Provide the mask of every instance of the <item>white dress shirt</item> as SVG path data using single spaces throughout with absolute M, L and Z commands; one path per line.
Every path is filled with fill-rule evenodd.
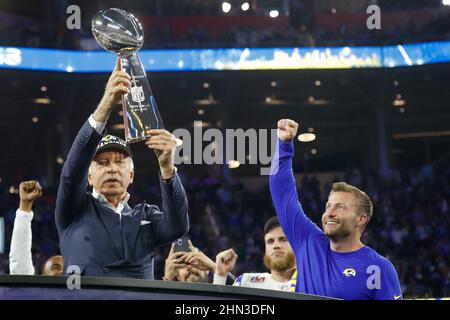
M 92 115 L 87 119 L 92 127 L 101 135 L 105 127 L 106 123 L 107 122 L 100 122 L 95 120 Z
M 115 212 L 119 214 L 120 218 L 122 212 L 128 205 L 128 201 L 130 197 L 129 193 L 128 192 L 124 200 L 120 201 L 117 207 L 115 207 L 109 203 L 104 195 L 100 194 L 99 193 L 99 192 L 94 189 L 93 190 L 92 194 L 94 198 L 98 199 L 100 203 L 106 206 L 111 209 Z M 102 134 L 106 124 L 105 122 L 100 122 L 95 120 L 92 115 L 91 115 L 88 120 L 91 126 L 100 134 Z
M 92 194 L 94 198 L 98 199 L 101 204 L 109 208 L 115 212 L 121 217 L 121 215 L 124 209 L 128 207 L 128 201 L 130 197 L 130 195 L 127 191 L 126 197 L 121 201 L 119 203 L 117 207 L 115 207 L 111 204 L 108 201 L 104 195 L 100 194 L 94 189 L 93 190 Z

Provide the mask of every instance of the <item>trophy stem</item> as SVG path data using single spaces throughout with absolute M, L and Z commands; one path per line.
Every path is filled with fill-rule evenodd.
M 127 111 L 126 110 L 126 99 L 125 94 L 122 94 L 122 111 L 124 126 L 124 135 L 127 142 L 129 142 L 129 141 L 128 137 L 130 136 L 128 128 L 128 117 L 125 116 Z M 120 70 L 122 70 L 122 60 L 120 54 L 118 54 L 118 60 Z
M 131 83 L 130 94 L 123 95 L 123 102 L 125 135 L 127 142 L 132 143 L 144 140 L 150 137 L 149 130 L 154 129 L 159 129 L 164 128 L 162 120 L 142 63 L 139 56 L 136 51 L 124 50 L 119 52 L 121 63 L 121 70 L 127 72 L 131 78 Z

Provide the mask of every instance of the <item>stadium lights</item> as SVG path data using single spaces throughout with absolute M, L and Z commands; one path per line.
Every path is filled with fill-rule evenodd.
M 38 123 L 39 122 L 39 118 L 37 117 L 32 117 L 32 122 L 34 123 Z
M 277 82 L 275 81 L 273 81 L 270 83 L 271 87 L 276 87 L 277 86 Z
M 201 106 L 214 105 L 215 105 L 219 102 L 213 98 L 209 97 L 210 98 L 195 100 L 194 103 Z
M 227 2 L 223 2 L 222 5 L 222 10 L 225 14 L 226 13 L 230 12 L 231 8 L 231 4 Z
M 229 160 L 228 162 L 228 166 L 230 169 L 234 169 L 239 167 L 240 165 L 239 161 L 235 160 Z
M 351 48 L 347 46 L 346 48 L 345 46 L 342 50 L 342 54 L 345 56 L 347 56 L 351 54 L 352 53 L 352 49 Z
M 298 140 L 301 142 L 311 142 L 315 140 L 316 139 L 316 135 L 313 133 L 303 133 L 298 136 Z
M 45 86 L 41 86 L 40 90 L 42 91 L 40 92 L 46 92 L 48 88 Z
M 264 103 L 268 105 L 272 106 L 287 105 L 285 104 L 290 103 L 286 100 L 278 99 L 274 97 L 267 97 L 264 99 Z
M 319 80 L 315 81 L 315 86 L 317 86 L 317 87 L 321 86 L 321 82 L 322 81 Z
M 269 16 L 272 18 L 275 18 L 279 16 L 279 11 L 277 10 L 272 10 L 269 12 Z
M 204 99 L 196 100 L 193 102 L 196 103 L 198 105 L 216 105 L 218 102 L 210 92 L 208 96 Z
M 442 1 L 443 5 L 450 6 L 450 0 L 444 0 Z
M 211 123 L 209 122 L 207 122 L 199 120 L 195 120 L 193 123 L 193 127 L 200 128 L 206 128 L 211 127 Z
M 50 104 L 51 102 L 49 98 L 36 98 L 32 100 L 34 101 L 32 102 L 39 104 Z
M 248 2 L 244 2 L 241 6 L 242 11 L 248 11 L 250 7 L 249 3 Z
M 330 100 L 322 99 L 316 99 L 313 97 L 309 97 L 307 103 L 311 105 L 318 106 L 323 106 L 330 105 Z
M 317 153 L 317 149 L 313 148 L 313 150 L 312 148 L 310 152 L 312 155 L 316 155 Z
M 400 107 L 406 105 L 406 101 L 402 99 L 398 99 L 393 101 L 393 106 L 398 107 Z
M 393 134 L 393 138 L 396 140 L 403 139 L 415 139 L 420 138 L 441 137 L 446 137 L 450 136 L 450 131 L 448 130 L 445 130 L 441 131 L 436 131 L 426 132 L 420 131 L 422 132 L 417 132 L 399 133 Z
M 16 190 L 17 189 L 13 186 L 10 186 L 9 188 L 9 192 L 10 194 L 14 194 Z
M 210 85 L 208 82 L 204 82 L 206 83 L 203 83 L 203 88 L 207 89 L 208 87 L 209 89 Z

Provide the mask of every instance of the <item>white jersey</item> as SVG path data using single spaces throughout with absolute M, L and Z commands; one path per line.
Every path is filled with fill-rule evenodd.
M 291 285 L 291 280 L 284 282 L 280 282 L 273 279 L 271 274 L 267 273 L 245 273 L 237 277 L 233 285 L 236 286 L 264 289 L 283 291 L 289 292 Z

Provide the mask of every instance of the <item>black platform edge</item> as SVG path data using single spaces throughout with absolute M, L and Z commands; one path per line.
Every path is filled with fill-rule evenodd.
M 319 296 L 263 289 L 259 289 L 221 285 L 217 285 L 202 283 L 186 283 L 156 280 L 121 278 L 89 277 L 80 277 L 81 289 L 98 289 L 136 291 L 163 292 L 172 291 L 177 294 L 181 293 L 195 295 L 207 295 L 217 296 L 218 301 L 221 297 L 230 296 L 238 296 L 256 300 L 267 299 L 298 300 L 339 300 L 332 298 Z M 67 276 L 56 277 L 48 276 L 7 275 L 6 275 L 0 275 L 0 286 L 5 287 L 40 287 L 67 288 Z

